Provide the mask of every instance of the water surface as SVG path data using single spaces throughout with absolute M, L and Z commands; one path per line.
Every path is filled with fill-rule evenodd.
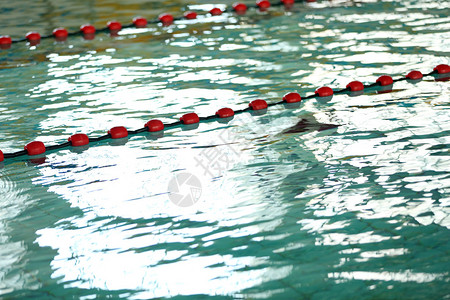
M 6 298 L 84 298 L 105 297 L 141 299 L 176 296 L 261 299 L 268 298 L 301 299 L 437 299 L 449 297 L 449 255 L 450 143 L 449 84 L 430 77 L 416 83 L 396 82 L 391 93 L 378 93 L 375 88 L 360 96 L 338 95 L 329 100 L 311 98 L 297 107 L 272 107 L 263 115 L 240 114 L 229 123 L 205 122 L 196 127 L 168 129 L 162 138 L 140 133 L 126 140 L 98 142 L 85 149 L 70 148 L 46 153 L 45 158 L 22 157 L 5 161 L 0 168 L 0 295 Z M 0 51 L 0 148 L 4 152 L 18 151 L 29 141 L 40 140 L 48 144 L 64 142 L 71 134 L 83 132 L 97 137 L 116 125 L 137 129 L 154 117 L 170 123 L 189 111 L 206 117 L 222 107 L 244 108 L 257 97 L 273 103 L 292 90 L 306 96 L 325 84 L 338 90 L 354 79 L 370 84 L 385 73 L 397 78 L 415 69 L 428 73 L 439 63 L 450 64 L 449 6 L 446 1 L 420 1 L 298 3 L 291 12 L 275 7 L 265 14 L 251 10 L 244 17 L 228 13 L 218 17 L 203 17 L 193 22 L 181 21 L 167 27 L 152 25 L 145 29 L 126 29 L 115 38 L 101 32 L 90 42 L 76 36 L 61 44 L 49 39 L 34 47 L 16 43 L 9 51 Z M 179 16 L 186 9 L 209 10 L 212 4 L 177 1 L 163 2 L 130 0 L 69 3 L 55 0 L 1 3 L 2 24 L 0 33 L 19 38 L 32 29 L 46 34 L 59 25 L 73 30 L 87 21 L 100 27 L 113 18 L 128 24 L 136 14 L 152 18 L 165 10 Z M 200 180 L 199 201 L 187 208 L 170 202 L 171 181 L 183 172 Z M 179 193 L 191 193 L 189 187 L 183 185 Z M 338 125 L 323 130 L 323 124 Z

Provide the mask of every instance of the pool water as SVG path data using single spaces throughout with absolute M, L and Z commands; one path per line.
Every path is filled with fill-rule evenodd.
M 143 133 L 124 139 L 91 143 L 89 147 L 48 151 L 45 156 L 5 159 L 0 168 L 0 298 L 111 298 L 145 299 L 165 297 L 255 299 L 450 299 L 450 238 L 449 82 L 427 77 L 418 83 L 398 82 L 388 94 L 373 89 L 360 96 L 336 95 L 331 99 L 309 99 L 296 106 L 273 106 L 264 114 L 241 113 L 228 123 L 213 121 L 166 130 L 163 136 Z M 0 52 L 0 148 L 4 153 L 17 151 L 30 141 L 39 140 L 48 145 L 65 142 L 70 135 L 83 132 L 95 137 L 118 125 L 137 130 L 153 117 L 169 123 L 192 111 L 202 116 L 211 115 L 224 106 L 239 110 L 258 98 L 276 103 L 286 92 L 297 91 L 304 97 L 322 85 L 340 89 L 355 79 L 369 84 L 385 73 L 397 78 L 416 68 L 426 74 L 439 64 L 450 64 L 449 1 L 381 1 L 297 3 L 290 12 L 276 6 L 264 13 L 251 10 L 242 17 L 229 12 L 217 17 L 203 16 L 193 21 L 179 21 L 170 26 L 150 25 L 144 29 L 124 29 L 117 38 L 100 32 L 93 41 L 73 36 L 61 44 L 48 38 L 35 47 L 20 43 Z M 73 31 L 87 21 L 101 28 L 111 18 L 127 23 L 137 14 L 152 18 L 165 11 L 179 16 L 185 10 L 207 11 L 218 3 L 194 1 L 96 1 L 27 0 L 0 3 L 2 33 L 19 39 L 32 29 L 45 34 L 62 25 Z M 232 5 L 228 0 L 218 6 Z

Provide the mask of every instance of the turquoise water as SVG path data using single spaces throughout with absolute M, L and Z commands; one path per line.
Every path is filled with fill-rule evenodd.
M 69 148 L 47 152 L 45 157 L 8 159 L 0 167 L 0 298 L 118 298 L 141 299 L 172 297 L 254 299 L 450 299 L 449 277 L 450 179 L 449 147 L 450 143 L 449 84 L 428 77 L 417 83 L 397 82 L 392 93 L 367 92 L 360 96 L 337 95 L 330 100 L 305 100 L 298 108 L 270 107 L 265 115 L 239 114 L 230 123 L 204 122 L 197 127 L 168 129 L 162 138 L 142 133 L 126 140 L 92 143 L 88 149 Z M 189 22 L 181 21 L 168 27 L 152 25 L 145 29 L 126 29 L 116 39 L 100 33 L 92 42 L 75 37 L 62 44 L 47 39 L 34 48 L 20 43 L 0 53 L 0 149 L 4 152 L 18 151 L 29 141 L 40 140 L 48 144 L 64 142 L 72 134 L 82 132 L 98 137 L 115 125 L 135 130 L 154 117 L 169 123 L 193 110 L 203 117 L 222 107 L 243 108 L 256 97 L 277 102 L 288 91 L 310 94 L 318 87 L 327 85 L 338 90 L 354 79 L 370 84 L 381 75 L 403 76 L 414 68 L 428 74 L 437 64 L 449 64 L 450 32 L 447 1 L 420 1 L 342 2 L 299 4 L 290 13 L 276 7 L 265 13 L 250 11 L 244 17 L 231 14 Z M 80 1 L 73 5 L 63 1 L 27 1 L 0 3 L 1 21 L 0 33 L 19 38 L 32 29 L 46 34 L 59 25 L 73 29 L 88 21 L 99 27 L 114 18 L 127 24 L 134 15 L 155 16 L 165 10 L 179 16 L 183 9 L 209 10 L 212 5 L 183 1 L 160 2 L 144 1 Z M 173 179 L 188 173 L 192 189 L 184 185 L 176 192 Z M 174 200 L 176 195 L 191 195 L 191 203 Z M 321 124 L 336 124 L 338 128 L 319 131 Z M 307 128 L 293 127 L 303 119 Z

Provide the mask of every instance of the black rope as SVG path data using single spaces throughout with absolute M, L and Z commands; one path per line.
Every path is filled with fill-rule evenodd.
M 110 30 L 108 26 L 100 28 L 96 28 L 96 33 L 110 32 Z M 152 20 L 147 20 L 147 24 L 153 24 L 164 23 L 159 19 L 150 19 Z M 78 31 L 68 32 L 68 36 L 71 36 L 82 35 L 82 31 L 80 30 L 76 30 Z M 17 43 L 24 42 L 28 41 L 27 40 L 26 36 L 25 38 L 15 39 L 11 41 L 12 44 Z M 53 32 L 52 34 L 42 35 L 40 38 L 41 40 L 46 39 L 52 38 L 54 37 Z M 134 23 L 132 23 L 128 24 L 122 25 L 122 29 L 127 28 L 133 28 L 135 27 Z M 285 6 L 284 5 L 284 3 L 280 1 L 280 2 L 275 3 L 271 3 L 271 7 Z M 220 10 L 224 13 L 229 12 L 234 12 L 234 8 L 226 8 Z M 184 16 L 180 16 L 178 17 L 174 17 L 174 21 L 186 20 Z M 248 5 L 246 6 L 250 9 L 258 9 L 260 8 L 256 5 Z M 206 12 L 205 14 L 199 14 L 202 15 L 206 15 L 210 12 Z
M 4 158 L 12 158 L 22 156 L 27 154 L 27 151 L 25 150 L 20 151 L 11 153 L 4 153 Z
M 174 127 L 182 124 L 182 123 L 181 121 L 177 121 L 172 123 L 166 124 L 164 124 L 164 127 L 167 128 Z
M 128 133 L 132 135 L 142 133 L 142 132 L 146 132 L 147 131 L 147 127 L 144 127 L 136 130 L 128 131 Z
M 46 150 L 54 150 L 64 148 L 69 146 L 72 144 L 69 142 L 65 142 L 65 143 L 54 145 L 46 147 Z
M 246 108 L 238 110 L 233 111 L 236 113 L 234 114 L 237 114 L 251 110 L 251 108 L 250 107 L 246 107 Z
M 204 117 L 199 117 L 199 120 L 203 121 L 216 119 L 219 118 L 217 115 L 212 115 Z
M 89 142 L 94 142 L 101 141 L 107 139 L 111 137 L 110 134 L 108 134 L 95 138 L 89 138 Z
M 47 146 L 45 150 L 55 150 L 65 148 L 71 146 L 71 142 L 64 142 L 64 143 Z M 10 153 L 4 153 L 4 158 L 13 158 L 29 154 L 26 150 Z M 111 135 L 109 133 L 98 137 L 89 137 L 89 142 L 96 142 L 104 140 L 111 139 Z M 142 128 L 128 131 L 128 135 L 133 135 L 149 131 L 147 127 Z M 170 123 L 164 124 L 164 128 L 169 128 L 184 124 L 181 120 Z M 199 118 L 200 121 L 207 121 L 221 118 L 215 114 L 210 116 L 200 117 Z M 345 88 L 338 90 L 333 90 L 333 95 L 338 94 L 342 94 L 350 92 L 350 88 Z M 253 110 L 249 105 L 247 107 L 239 110 L 235 110 L 234 113 L 237 114 Z M 372 84 L 364 85 L 364 89 L 373 87 L 380 86 L 380 82 L 377 82 Z M 320 97 L 317 93 L 301 98 L 304 100 Z M 266 105 L 269 107 L 274 106 L 282 104 L 287 102 L 283 101 L 273 102 Z M 426 74 L 423 74 L 423 77 L 434 75 L 438 73 L 438 72 L 434 70 Z M 405 77 L 400 77 L 402 78 L 393 79 L 393 83 L 409 79 Z
M 282 101 L 271 103 L 270 103 L 267 105 L 268 107 L 275 106 L 286 102 L 282 100 Z
M 12 158 L 22 156 L 28 153 L 26 150 L 22 150 L 11 153 L 4 153 L 4 158 Z M 64 143 L 52 145 L 45 148 L 47 150 L 55 150 L 71 146 L 71 142 L 64 142 Z M 96 142 L 112 138 L 110 134 L 105 135 L 93 138 L 89 138 L 89 142 Z M 148 131 L 147 126 L 139 129 L 128 131 L 128 134 L 133 135 Z M 199 121 L 205 121 L 217 119 L 220 117 L 214 114 L 206 117 L 199 117 Z M 183 124 L 183 121 L 176 121 L 164 125 L 165 128 L 171 128 Z M 333 94 L 343 94 L 351 91 L 350 87 L 339 90 L 333 90 Z M 246 108 L 234 111 L 235 115 L 252 110 L 252 108 L 248 106 Z M 68 32 L 68 36 L 82 35 L 81 29 L 73 32 Z M 364 89 L 382 85 L 378 82 L 367 85 L 363 85 Z M 107 32 L 111 30 L 107 27 L 96 29 L 96 33 Z M 301 98 L 304 100 L 319 97 L 317 93 Z M 164 23 L 160 20 L 156 19 L 146 21 L 149 24 Z M 286 101 L 279 101 L 277 102 L 267 104 L 268 107 L 282 104 Z M 12 43 L 17 43 L 27 41 L 27 38 L 22 38 L 20 39 L 12 40 Z M 434 70 L 426 74 L 423 74 L 423 77 L 429 76 L 438 73 Z M 271 4 L 272 7 L 281 6 L 285 4 L 281 1 L 277 3 Z M 405 77 L 403 77 L 393 80 L 393 83 L 409 79 Z M 133 23 L 121 26 L 124 28 L 131 28 L 136 26 Z M 53 38 L 53 34 L 49 34 L 47 35 L 41 36 L 41 39 Z M 258 5 L 248 5 L 248 8 L 258 9 Z M 184 17 L 175 17 L 174 21 L 184 20 Z M 221 11 L 224 12 L 230 12 L 234 9 L 227 8 Z

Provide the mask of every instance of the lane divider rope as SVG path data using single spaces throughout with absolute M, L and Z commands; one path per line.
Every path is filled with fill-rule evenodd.
M 165 26 L 171 25 L 174 21 L 183 20 L 189 20 L 196 19 L 198 15 L 195 11 L 186 11 L 183 16 L 175 17 L 173 15 L 165 13 L 159 15 L 158 19 L 148 20 L 143 17 L 135 17 L 130 24 L 124 25 L 117 21 L 109 21 L 106 27 L 102 28 L 96 28 L 90 24 L 85 24 L 81 26 L 79 30 L 71 32 L 62 27 L 57 28 L 53 30 L 52 34 L 42 35 L 37 32 L 33 31 L 28 32 L 24 38 L 14 39 L 7 35 L 0 36 L 0 49 L 9 49 L 13 43 L 28 42 L 32 46 L 39 44 L 42 39 L 46 39 L 53 38 L 57 41 L 65 41 L 70 36 L 82 35 L 85 39 L 90 40 L 94 39 L 97 32 L 109 32 L 113 36 L 117 36 L 119 31 L 125 28 L 143 28 L 150 24 L 156 24 L 160 23 Z M 205 14 L 209 14 L 212 16 L 218 16 L 225 12 L 233 12 L 239 15 L 245 14 L 250 7 L 262 11 L 266 11 L 272 6 L 283 6 L 287 9 L 291 9 L 294 4 L 294 0 L 281 0 L 280 2 L 272 4 L 267 0 L 258 0 L 255 5 L 247 5 L 243 3 L 234 3 L 231 8 L 222 9 L 215 7 Z M 306 0 L 306 2 L 314 2 L 317 0 Z
M 82 133 L 78 133 L 69 137 L 67 142 L 46 146 L 40 141 L 32 141 L 25 146 L 24 150 L 10 153 L 3 153 L 0 149 L 0 163 L 5 159 L 27 155 L 31 156 L 44 154 L 47 151 L 65 148 L 70 146 L 75 147 L 85 146 L 90 143 L 110 139 L 119 139 L 145 132 L 161 132 L 165 129 L 181 125 L 185 125 L 196 124 L 202 121 L 221 119 L 225 121 L 231 121 L 234 115 L 249 111 L 260 111 L 272 106 L 291 103 L 298 103 L 304 100 L 319 97 L 331 97 L 337 94 L 354 93 L 354 96 L 364 94 L 364 89 L 374 87 L 381 87 L 385 89 L 382 93 L 390 92 L 394 83 L 406 80 L 413 83 L 420 81 L 423 77 L 434 76 L 436 81 L 446 81 L 450 79 L 450 66 L 445 64 L 440 64 L 434 68 L 431 72 L 424 74 L 416 70 L 409 72 L 406 76 L 395 79 L 388 75 L 382 75 L 374 83 L 366 85 L 359 81 L 351 81 L 345 88 L 338 90 L 334 90 L 326 86 L 318 88 L 313 94 L 302 98 L 298 93 L 292 92 L 285 94 L 281 101 L 269 103 L 261 99 L 257 99 L 250 102 L 248 107 L 238 110 L 234 110 L 228 107 L 219 109 L 214 115 L 204 117 L 200 117 L 194 112 L 185 114 L 177 121 L 165 124 L 161 121 L 157 119 L 153 119 L 147 122 L 142 129 L 128 130 L 122 126 L 117 126 L 112 128 L 104 135 L 97 137 L 90 137 L 86 134 Z

